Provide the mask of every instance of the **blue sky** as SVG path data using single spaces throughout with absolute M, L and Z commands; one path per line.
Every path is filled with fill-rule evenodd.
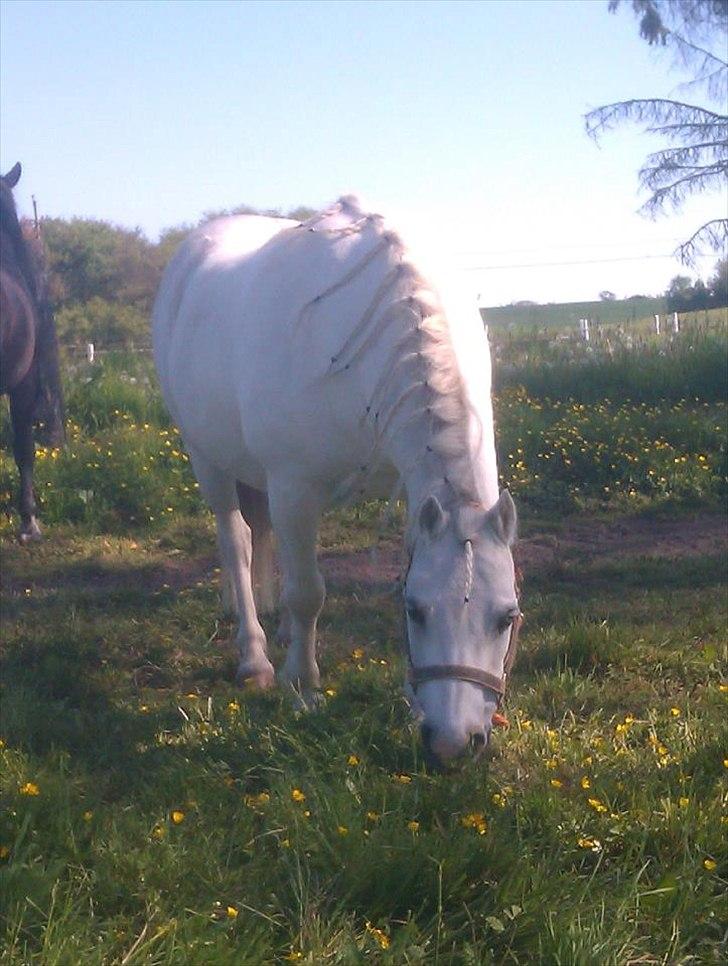
M 197 220 L 203 212 L 244 203 L 261 207 L 322 206 L 344 192 L 355 191 L 414 235 L 435 239 L 464 271 L 485 304 L 593 298 L 605 287 L 620 295 L 660 292 L 681 267 L 666 255 L 722 204 L 722 198 L 699 198 L 682 214 L 652 222 L 639 216 L 637 169 L 654 142 L 635 129 L 622 128 L 596 145 L 584 134 L 583 115 L 591 107 L 619 99 L 675 93 L 682 78 L 669 69 L 669 58 L 640 41 L 630 7 L 608 15 L 606 0 L 481 0 L 477 2 L 401 0 L 222 2 L 151 2 L 2 0 L 0 42 L 0 168 L 4 172 L 19 158 L 25 167 L 17 199 L 27 214 L 34 194 L 44 215 L 94 217 L 141 228 L 153 239 L 163 227 Z M 715 258 L 700 264 L 709 276 Z

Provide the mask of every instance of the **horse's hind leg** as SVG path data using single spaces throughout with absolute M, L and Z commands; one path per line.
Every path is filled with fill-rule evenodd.
M 237 676 L 238 681 L 261 688 L 271 687 L 274 682 L 274 669 L 267 656 L 265 634 L 258 620 L 254 600 L 252 580 L 253 541 L 251 529 L 241 514 L 234 480 L 218 472 L 203 459 L 191 452 L 192 463 L 202 492 L 215 514 L 218 542 L 223 570 L 228 574 L 232 585 L 239 622 L 236 641 L 240 654 Z
M 324 582 L 317 565 L 316 554 L 316 539 L 321 510 L 321 502 L 315 491 L 300 483 L 292 480 L 280 481 L 270 480 L 269 485 L 269 501 L 271 517 L 278 541 L 278 548 L 283 581 L 282 603 L 287 614 L 290 639 L 287 657 L 279 676 L 307 699 L 321 684 L 316 658 L 316 622 L 324 601 L 325 591 Z
M 35 378 L 28 376 L 10 393 L 10 408 L 13 436 L 13 452 L 20 476 L 19 507 L 21 526 L 18 539 L 23 543 L 41 539 L 41 531 L 36 518 L 37 511 L 33 483 L 34 450 L 33 427 L 33 414 L 36 392 Z
M 277 585 L 275 569 L 275 541 L 269 511 L 267 493 L 237 482 L 237 492 L 241 512 L 252 533 L 252 584 L 256 608 L 259 615 L 271 613 L 277 607 Z

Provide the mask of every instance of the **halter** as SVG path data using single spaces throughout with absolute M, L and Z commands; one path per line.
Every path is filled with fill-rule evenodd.
M 433 680 L 452 679 L 475 684 L 490 689 L 497 694 L 497 707 L 501 707 L 506 691 L 507 683 L 516 655 L 520 629 L 524 618 L 519 610 L 511 625 L 508 645 L 503 664 L 503 673 L 501 677 L 477 667 L 457 664 L 441 664 L 416 667 L 413 662 L 408 633 L 405 627 L 405 643 L 408 666 L 407 673 L 407 681 L 415 692 L 419 685 Z M 402 586 L 405 588 L 414 553 L 413 547 Z M 468 604 L 469 594 L 465 594 L 464 604 Z

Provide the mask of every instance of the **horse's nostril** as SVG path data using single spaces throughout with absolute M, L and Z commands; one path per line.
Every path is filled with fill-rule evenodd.
M 486 735 L 482 732 L 472 733 L 470 739 L 470 745 L 474 752 L 479 753 L 486 746 Z

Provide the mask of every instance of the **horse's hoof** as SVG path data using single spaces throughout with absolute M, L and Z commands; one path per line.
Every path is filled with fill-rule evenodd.
M 34 519 L 29 525 L 21 530 L 18 535 L 18 540 L 21 545 L 27 545 L 34 542 L 38 542 L 43 539 L 41 529 Z
M 236 684 L 244 689 L 254 691 L 263 691 L 271 689 L 275 684 L 275 672 L 271 664 L 268 668 L 260 668 L 254 669 L 241 664 L 238 669 L 236 675 Z
M 314 688 L 302 688 L 295 683 L 282 679 L 280 683 L 284 691 L 292 701 L 294 710 L 302 712 L 311 712 L 321 708 L 326 705 L 326 698 L 322 691 Z

